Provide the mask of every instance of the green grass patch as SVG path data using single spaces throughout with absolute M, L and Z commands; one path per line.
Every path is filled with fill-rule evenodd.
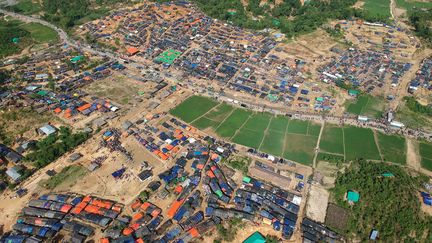
M 255 131 L 243 128 L 234 136 L 232 140 L 233 142 L 257 149 L 259 147 L 262 140 L 264 136 L 264 131 L 258 132 L 260 131 Z
M 326 124 L 323 131 L 320 142 L 320 149 L 326 152 L 333 153 L 341 154 L 342 155 L 344 154 L 343 133 L 343 128 L 338 127 Z
M 423 1 L 415 0 L 396 0 L 396 5 L 401 8 L 405 8 L 407 10 L 411 10 L 414 8 L 432 8 L 432 2 Z
M 173 64 L 173 63 L 177 57 L 178 58 L 182 53 L 182 52 L 171 49 L 168 50 L 162 53 L 157 57 L 156 57 L 155 61 L 160 63 Z
M 308 121 L 294 120 L 290 120 L 287 130 L 288 133 L 292 133 L 299 134 L 307 135 L 309 122 Z
M 216 129 L 216 133 L 220 136 L 223 137 L 228 138 L 232 137 L 240 126 L 246 121 L 251 113 L 248 111 L 241 109 L 237 109 Z
M 46 180 L 40 182 L 40 185 L 45 188 L 51 190 L 61 185 L 65 185 L 65 186 L 69 185 L 71 186 L 75 184 L 78 180 L 80 178 L 87 174 L 87 169 L 82 166 L 78 165 L 72 165 L 62 169 L 59 173 Z
M 289 121 L 287 117 L 283 116 L 275 116 L 277 117 L 273 117 L 270 123 L 269 128 L 270 131 L 274 131 L 282 133 L 285 133 L 287 126 Z
M 251 158 L 247 157 L 239 157 L 235 156 L 237 157 L 231 157 L 226 160 L 223 160 L 223 163 L 227 164 L 230 167 L 237 170 L 241 171 L 244 174 L 242 175 L 247 175 L 249 166 L 251 163 Z
M 333 163 L 341 163 L 345 162 L 344 157 L 343 155 L 327 154 L 329 153 L 320 152 L 317 156 L 317 161 L 325 161 Z
M 288 134 L 285 143 L 285 147 L 283 155 L 284 158 L 307 165 L 311 165 L 313 161 L 314 154 L 314 150 L 317 142 L 317 137 L 301 135 L 302 134 Z
M 40 4 L 33 2 L 33 0 L 21 0 L 16 4 L 11 6 L 10 8 L 12 11 L 26 15 L 29 15 L 37 13 L 41 11 L 42 7 Z
M 374 132 L 370 129 L 349 126 L 344 128 L 344 135 L 346 159 L 349 160 L 353 160 L 358 158 L 378 160 L 381 160 L 380 154 L 376 145 L 373 133 Z
M 261 147 L 260 148 L 261 151 L 277 156 L 281 156 L 283 153 L 284 148 L 285 133 L 278 132 L 270 130 L 269 130 L 267 134 L 265 136 Z
M 222 103 L 214 109 L 209 113 L 204 116 L 214 121 L 222 122 L 231 112 L 231 111 L 235 108 L 225 103 Z
M 266 113 L 254 113 L 246 123 L 243 128 L 259 132 L 264 132 L 266 129 L 270 120 L 271 116 L 270 114 Z
M 31 36 L 36 42 L 41 43 L 45 43 L 54 42 L 58 40 L 58 37 L 57 32 L 50 28 L 46 26 L 42 25 L 38 23 L 28 23 L 21 26 L 21 27 L 29 32 L 30 32 Z
M 307 131 L 307 135 L 311 136 L 315 136 L 318 137 L 321 129 L 321 125 L 311 122 L 309 122 L 308 130 Z
M 421 142 L 420 145 L 420 153 L 421 157 L 425 158 L 432 159 L 432 144 L 428 143 L 425 143 Z
M 365 116 L 377 118 L 382 117 L 384 110 L 385 106 L 384 108 L 386 102 L 384 98 L 371 96 L 369 95 L 361 95 L 354 101 L 348 103 L 347 106 L 347 112 L 358 115 L 363 115 Z
M 218 104 L 215 100 L 206 97 L 200 96 L 191 96 L 176 107 L 172 110 L 169 112 L 173 115 L 178 117 L 186 122 L 191 122 L 194 120 L 207 112 Z
M 390 0 L 365 0 L 364 2 L 363 9 L 371 16 L 377 18 L 387 19 L 391 17 L 390 8 Z
M 216 122 L 205 117 L 202 117 L 192 123 L 191 125 L 192 125 L 198 128 L 199 129 L 203 130 L 210 127 L 215 127 L 219 125 L 219 122 Z
M 428 171 L 432 171 L 432 159 L 424 158 L 422 158 L 421 161 L 421 166 L 425 169 L 430 170 Z
M 388 135 L 378 132 L 377 131 L 378 142 L 382 156 L 384 161 L 392 162 L 400 164 L 406 164 L 406 149 L 407 151 L 405 138 L 400 136 L 394 135 Z

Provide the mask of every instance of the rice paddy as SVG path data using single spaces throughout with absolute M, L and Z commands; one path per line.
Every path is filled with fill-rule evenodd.
M 242 145 L 253 148 L 266 153 L 307 165 L 312 164 L 321 128 L 320 124 L 310 121 L 295 120 L 285 116 L 276 116 L 269 113 L 255 112 L 240 108 L 236 108 L 226 103 L 219 103 L 213 99 L 196 96 L 192 96 L 172 110 L 171 113 L 201 130 L 209 129 L 221 137 Z M 349 126 L 340 127 L 332 124 L 326 124 L 322 132 L 321 140 L 319 141 L 320 155 L 317 160 L 325 158 L 330 159 L 335 158 L 339 161 L 348 161 L 358 159 L 367 159 L 402 164 L 406 164 L 406 145 L 405 138 L 399 136 L 387 135 L 369 129 Z M 422 156 L 424 164 L 428 164 L 432 168 L 432 145 L 424 145 Z M 424 147 L 431 146 L 431 148 Z

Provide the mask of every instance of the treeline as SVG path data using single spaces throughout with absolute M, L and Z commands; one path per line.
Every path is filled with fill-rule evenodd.
M 45 13 L 44 18 L 49 21 L 57 24 L 64 28 L 70 28 L 74 26 L 76 22 L 88 14 L 89 14 L 89 8 L 90 4 L 89 0 L 72 0 L 74 1 L 66 0 L 43 0 L 43 9 Z
M 238 26 L 253 29 L 278 28 L 289 37 L 295 36 L 315 30 L 331 19 L 346 19 L 356 15 L 355 10 L 351 8 L 356 1 L 350 0 L 312 1 L 302 6 L 299 0 L 286 0 L 270 9 L 269 4 L 260 5 L 260 0 L 250 0 L 246 10 L 244 8 L 240 0 L 194 0 L 202 10 L 211 17 L 226 21 L 229 21 Z M 259 18 L 254 19 L 249 16 L 248 12 Z
M 410 97 L 406 96 L 408 97 L 404 97 L 404 99 L 408 108 L 412 111 L 418 113 L 424 114 L 430 116 L 432 116 L 432 106 L 428 105 L 425 105 L 427 106 L 420 104 L 414 97 Z
M 89 134 L 81 132 L 76 133 L 72 133 L 71 128 L 61 126 L 57 134 L 52 134 L 41 140 L 37 142 L 36 146 L 32 148 L 33 151 L 26 156 L 26 160 L 34 163 L 35 168 L 41 168 L 56 160 L 58 158 L 67 152 L 73 149 L 84 142 L 89 138 Z
M 401 167 L 394 165 L 364 161 L 353 162 L 346 170 L 345 173 L 338 172 L 335 188 L 331 189 L 338 205 L 348 209 L 350 213 L 349 219 L 345 234 L 350 238 L 355 235 L 356 239 L 360 238 L 362 242 L 368 241 L 369 235 L 372 229 L 378 230 L 380 239 L 385 242 L 416 242 L 426 236 L 426 239 L 431 239 L 432 233 L 432 218 L 421 212 L 418 194 L 424 182 L 428 181 L 427 176 L 420 176 L 410 175 Z M 345 195 L 348 190 L 352 190 L 360 193 L 360 201 L 350 206 L 345 199 Z
M 414 26 L 416 35 L 422 38 L 430 44 L 432 44 L 432 9 L 430 9 L 426 11 L 420 10 L 414 10 L 409 12 L 409 19 L 412 25 Z

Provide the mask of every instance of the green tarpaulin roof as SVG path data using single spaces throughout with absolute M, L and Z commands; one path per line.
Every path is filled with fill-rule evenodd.
M 260 234 L 262 233 L 256 232 L 255 232 L 244 241 L 242 242 L 245 243 L 264 243 L 266 242 L 265 238 Z
M 217 197 L 222 197 L 223 194 L 221 190 L 217 190 L 215 193 L 217 195 L 219 196 Z
M 43 96 L 47 95 L 48 93 L 48 91 L 43 90 L 39 90 L 41 91 L 37 92 L 38 95 Z
M 243 182 L 248 183 L 251 181 L 251 178 L 250 178 L 246 176 L 243 177 Z
M 348 201 L 354 202 L 358 202 L 360 198 L 360 197 L 359 193 L 352 191 L 348 191 L 347 196 Z

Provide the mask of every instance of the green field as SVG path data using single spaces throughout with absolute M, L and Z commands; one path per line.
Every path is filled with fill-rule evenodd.
M 374 132 L 370 129 L 349 126 L 344 128 L 344 132 L 345 152 L 347 160 L 353 160 L 358 158 L 378 160 L 381 160 L 380 154 L 376 145 L 373 133 Z
M 377 131 L 378 142 L 382 156 L 384 161 L 392 162 L 400 164 L 406 164 L 406 151 L 407 151 L 405 138 L 400 136 L 394 135 L 388 135 L 378 132 Z
M 378 142 L 380 149 L 380 151 L 383 157 L 383 160 L 388 162 L 392 162 L 400 164 L 406 164 L 406 142 L 405 138 L 400 136 L 394 135 L 388 135 L 378 132 L 377 133 Z
M 38 23 L 28 23 L 21 26 L 21 27 L 29 32 L 33 40 L 34 40 L 39 43 L 43 43 L 54 42 L 58 39 L 58 36 L 56 32 L 52 29 Z
M 351 102 L 348 103 L 347 108 L 347 112 L 358 115 L 362 115 L 377 118 L 381 117 L 383 113 L 385 104 L 385 100 L 384 99 L 380 97 L 376 97 L 368 95 L 361 95 L 355 101 Z
M 36 3 L 31 0 L 21 0 L 16 4 L 11 6 L 10 9 L 15 12 L 21 13 L 27 15 L 29 15 L 37 13 L 41 11 L 42 7 L 40 4 Z
M 343 138 L 344 140 L 343 133 L 343 128 L 338 127 L 326 124 L 323 131 L 320 142 L 320 149 L 326 152 L 344 155 L 344 147 Z
M 227 138 L 231 138 L 235 133 L 240 126 L 248 119 L 251 114 L 251 113 L 245 110 L 241 109 L 236 109 L 223 123 L 219 125 L 219 126 L 216 130 L 216 132 L 219 136 Z
M 322 126 L 313 122 L 291 119 L 285 116 L 275 116 L 269 113 L 255 112 L 240 108 L 236 108 L 224 103 L 217 103 L 214 99 L 192 96 L 172 110 L 171 113 L 187 122 L 192 121 L 192 125 L 200 129 L 212 129 L 218 136 L 228 139 L 233 142 L 253 148 L 276 156 L 280 156 L 290 160 L 308 165 L 312 164 L 321 127 Z M 360 158 L 366 159 L 379 160 L 401 164 L 406 164 L 406 151 L 405 138 L 397 136 L 377 133 L 375 140 L 374 130 L 349 126 L 341 127 L 326 123 L 319 143 L 320 151 L 318 159 L 333 162 L 339 162 L 348 161 Z M 432 145 L 421 145 L 422 157 L 425 164 L 432 159 L 432 148 L 426 148 Z
M 385 18 L 387 18 L 387 19 L 391 17 L 390 8 L 390 0 L 365 0 L 364 2 L 363 9 L 368 12 L 369 15 L 374 16 Z
M 192 96 L 183 102 L 178 106 L 174 109 L 170 111 L 171 114 L 178 117 L 187 122 L 191 122 L 193 121 L 207 112 L 218 104 L 217 102 L 209 98 L 204 97 L 200 96 Z
M 422 143 L 424 142 L 420 143 L 420 147 L 421 163 L 422 167 L 428 170 L 432 171 L 432 144 L 428 143 Z
M 410 0 L 396 0 L 397 7 L 404 8 L 407 10 L 412 10 L 414 7 L 419 8 L 432 8 L 432 1 L 426 2 L 428 1 Z

